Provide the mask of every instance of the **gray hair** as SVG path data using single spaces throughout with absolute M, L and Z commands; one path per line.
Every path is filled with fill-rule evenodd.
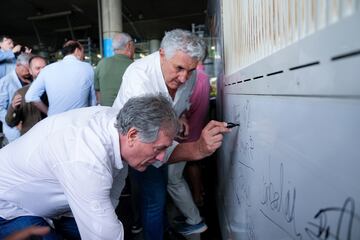
M 113 50 L 124 50 L 128 42 L 132 41 L 132 39 L 130 35 L 126 33 L 117 33 L 113 36 L 112 41 L 112 46 Z
M 17 57 L 16 62 L 16 64 L 22 65 L 29 66 L 29 61 L 31 57 L 31 55 L 26 53 L 22 53 Z
M 199 61 L 203 60 L 205 56 L 205 42 L 200 38 L 194 34 L 186 30 L 179 29 L 175 29 L 166 33 L 161 43 L 160 47 L 164 50 L 166 58 L 169 59 L 174 55 L 176 51 L 181 51 L 185 53 L 191 57 Z
M 118 130 L 120 134 L 124 135 L 133 127 L 138 130 L 140 140 L 145 143 L 149 143 L 154 141 L 157 139 L 160 129 L 164 130 L 168 133 L 176 134 L 178 130 L 178 118 L 168 98 L 162 95 L 143 95 L 145 96 L 130 98 L 119 112 L 115 126 Z

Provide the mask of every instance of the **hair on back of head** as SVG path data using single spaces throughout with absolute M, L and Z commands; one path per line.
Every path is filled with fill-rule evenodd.
M 75 52 L 76 48 L 81 49 L 83 48 L 81 44 L 78 41 L 74 40 L 70 40 L 66 42 L 63 46 L 61 50 L 62 55 L 65 56 L 66 56 Z
M 178 119 L 176 114 L 169 99 L 163 95 L 148 94 L 138 97 L 130 98 L 119 112 L 117 119 L 116 127 L 121 135 L 125 135 L 132 127 L 138 130 L 140 140 L 146 143 L 152 142 L 157 139 L 160 129 L 163 129 L 166 133 L 175 135 L 178 130 Z
M 113 38 L 112 39 L 112 46 L 113 50 L 125 50 L 127 43 L 128 43 L 133 40 L 129 34 L 122 32 L 123 33 L 119 33 L 115 34 Z

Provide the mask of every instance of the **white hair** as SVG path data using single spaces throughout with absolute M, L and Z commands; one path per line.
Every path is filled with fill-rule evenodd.
M 132 41 L 132 39 L 130 35 L 126 33 L 117 33 L 113 36 L 112 41 L 112 46 L 113 50 L 125 50 L 126 44 L 131 41 Z
M 165 55 L 167 59 L 171 58 L 174 55 L 176 51 L 181 51 L 185 53 L 196 60 L 201 61 L 204 59 L 206 46 L 204 41 L 200 38 L 194 34 L 186 30 L 179 29 L 175 29 L 166 33 L 162 41 L 160 46 L 164 51 Z
M 31 57 L 31 55 L 26 53 L 22 53 L 17 57 L 16 61 L 16 65 L 17 64 L 28 66 L 29 65 L 29 61 Z

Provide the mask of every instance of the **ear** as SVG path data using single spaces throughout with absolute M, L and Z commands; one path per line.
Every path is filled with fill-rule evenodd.
M 165 52 L 163 48 L 160 48 L 159 51 L 160 59 L 161 67 L 162 67 L 166 59 Z
M 159 51 L 160 57 L 165 57 L 165 52 L 163 48 L 160 48 Z
M 78 48 L 76 48 L 74 52 L 74 54 L 79 60 L 83 60 L 82 57 L 83 53 L 82 55 L 82 49 Z
M 130 147 L 134 146 L 135 142 L 137 141 L 138 131 L 138 130 L 132 127 L 133 128 L 130 128 L 126 135 L 127 142 Z

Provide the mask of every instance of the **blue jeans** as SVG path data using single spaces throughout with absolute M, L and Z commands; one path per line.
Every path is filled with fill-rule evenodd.
M 140 189 L 141 203 L 141 208 L 143 227 L 144 240 L 162 240 L 164 234 L 165 212 L 166 196 L 167 174 L 167 165 L 157 168 L 150 166 L 143 172 L 133 171 L 133 176 L 137 181 L 139 185 Z
M 9 235 L 16 232 L 31 226 L 49 226 L 47 222 L 43 218 L 35 216 L 21 216 L 23 217 L 18 217 L 14 219 L 6 220 L 0 217 L 0 239 L 3 239 Z M 74 218 L 68 217 L 64 217 L 53 221 L 56 229 L 51 229 L 50 233 L 45 236 L 36 239 L 51 240 L 60 240 L 64 238 L 71 240 L 81 240 L 80 235 Z

